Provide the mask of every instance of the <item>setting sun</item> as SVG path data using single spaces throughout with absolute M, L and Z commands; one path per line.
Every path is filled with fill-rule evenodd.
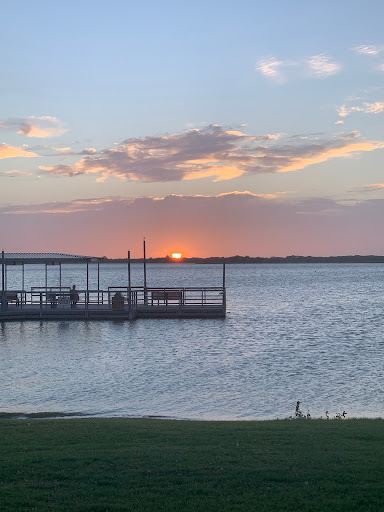
M 178 260 L 182 258 L 182 253 L 172 253 L 171 255 L 173 259 Z

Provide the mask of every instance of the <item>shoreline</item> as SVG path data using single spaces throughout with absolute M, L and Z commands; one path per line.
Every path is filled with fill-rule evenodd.
M 43 411 L 34 413 L 16 412 L 4 412 L 0 411 L 0 421 L 27 420 L 65 420 L 63 419 L 76 420 L 90 419 L 99 420 L 150 420 L 186 422 L 219 423 L 232 423 L 236 424 L 241 423 L 263 422 L 288 421 L 288 422 L 297 421 L 307 422 L 314 421 L 338 421 L 342 422 L 354 420 L 368 420 L 366 421 L 384 420 L 384 416 L 350 416 L 340 419 L 333 416 L 329 418 L 318 416 L 308 418 L 282 417 L 238 418 L 195 418 L 155 415 L 144 415 L 140 416 L 130 415 L 103 416 L 90 413 L 76 412 Z

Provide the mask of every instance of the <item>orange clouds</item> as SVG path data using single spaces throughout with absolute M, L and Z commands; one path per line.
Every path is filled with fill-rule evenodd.
M 341 147 L 331 148 L 327 148 L 315 155 L 298 159 L 287 166 L 279 168 L 278 172 L 286 172 L 299 170 L 309 166 L 310 165 L 321 163 L 333 158 L 349 157 L 360 152 L 366 152 L 384 148 L 384 142 L 372 142 L 368 141 L 366 142 L 351 143 Z
M 215 181 L 229 180 L 248 174 L 273 173 L 301 170 L 317 163 L 322 163 L 334 158 L 346 157 L 383 148 L 384 141 L 366 141 L 357 132 L 329 138 L 310 137 L 290 138 L 277 135 L 248 135 L 236 130 L 226 129 L 217 125 L 212 125 L 200 130 L 194 129 L 184 133 L 161 136 L 128 139 L 115 148 L 106 149 L 98 153 L 89 153 L 74 164 L 64 164 L 39 167 L 50 174 L 71 177 L 84 174 L 95 175 L 98 182 L 112 176 L 125 180 L 152 182 L 178 181 L 211 178 Z
M 32 157 L 36 157 L 39 156 L 35 153 L 29 151 L 21 147 L 18 147 L 10 146 L 4 143 L 3 143 L 1 144 L 0 145 L 0 159 L 11 158 L 20 157 L 27 158 Z
M 6 119 L 0 120 L 0 129 L 11 131 L 15 131 L 19 134 L 29 137 L 40 138 L 58 137 L 68 131 L 59 119 L 51 116 L 30 116 L 23 118 Z

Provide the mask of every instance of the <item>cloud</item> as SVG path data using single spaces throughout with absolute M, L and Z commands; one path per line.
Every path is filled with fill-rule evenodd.
M 50 213 L 59 214 L 69 214 L 81 212 L 91 212 L 104 211 L 110 205 L 120 205 L 129 206 L 136 203 L 146 202 L 161 201 L 165 202 L 174 200 L 187 201 L 200 198 L 208 200 L 230 197 L 234 198 L 237 197 L 246 199 L 253 198 L 268 200 L 278 199 L 289 192 L 281 192 L 266 194 L 262 194 L 252 193 L 248 191 L 232 191 L 234 192 L 223 193 L 216 195 L 202 195 L 188 196 L 172 194 L 164 197 L 148 198 L 148 197 L 132 199 L 123 199 L 119 197 L 107 197 L 97 198 L 77 199 L 69 201 L 57 201 L 39 204 L 15 205 L 10 205 L 0 206 L 0 213 L 8 215 L 34 215 Z
M 22 147 L 18 147 L 10 146 L 4 143 L 0 143 L 0 159 L 19 157 L 27 158 L 30 157 L 35 157 L 39 156 L 35 153 L 28 151 L 24 148 Z
M 97 152 L 95 148 L 86 148 L 79 153 L 81 155 L 92 155 L 96 153 Z
M 67 153 L 72 152 L 71 147 L 52 147 L 52 149 L 58 152 Z
M 23 171 L 15 169 L 16 170 L 11 170 L 0 172 L 0 177 L 11 178 L 17 177 L 21 177 L 34 176 L 34 173 L 26 171 Z
M 333 62 L 327 57 L 322 54 L 320 55 L 316 55 L 309 58 L 307 62 L 309 67 L 310 73 L 316 77 L 325 78 L 333 75 L 337 73 L 341 70 L 341 66 L 339 63 Z
M 285 82 L 290 78 L 305 78 L 309 76 L 322 79 L 334 75 L 340 71 L 342 67 L 340 64 L 323 54 L 292 60 L 278 60 L 277 57 L 264 57 L 259 60 L 255 68 L 259 72 L 265 77 L 277 83 L 281 84 Z
M 0 213 L 11 215 L 24 215 L 53 214 L 66 214 L 90 211 L 99 211 L 106 204 L 113 200 L 110 198 L 94 198 L 90 199 L 80 199 L 64 202 L 56 201 L 42 204 L 22 205 L 9 205 L 0 207 Z M 115 201 L 119 201 L 119 199 L 114 198 Z
M 373 192 L 377 191 L 382 190 L 384 189 L 384 184 L 380 183 L 376 183 L 378 184 L 370 184 L 364 185 L 361 187 L 354 188 L 353 191 L 364 192 Z
M 352 49 L 354 52 L 360 55 L 364 55 L 375 56 L 379 54 L 382 50 L 382 48 L 374 45 L 360 45 L 362 46 L 357 46 Z
M 39 117 L 33 116 L 28 116 L 30 117 L 7 119 L 0 120 L 0 129 L 11 131 L 15 131 L 19 134 L 29 137 L 42 138 L 56 137 L 61 135 L 68 131 L 59 119 L 51 116 L 43 116 Z
M 309 135 L 304 138 L 285 139 L 279 135 L 248 135 L 238 131 L 224 128 L 217 125 L 212 125 L 200 130 L 196 129 L 177 134 L 127 139 L 116 147 L 104 150 L 96 154 L 89 154 L 72 165 L 63 164 L 52 166 L 43 166 L 39 168 L 52 175 L 65 176 L 94 175 L 100 182 L 111 176 L 126 180 L 152 182 L 165 182 L 208 178 L 214 181 L 227 180 L 247 174 L 272 173 L 294 171 L 306 168 L 310 165 L 327 161 L 332 158 L 348 157 L 361 152 L 371 151 L 384 147 L 384 141 L 366 141 L 355 132 L 327 139 Z
M 0 221 L 2 228 L 2 243 L 8 250 L 35 252 L 60 252 L 80 254 L 106 255 L 110 257 L 125 257 L 129 248 L 133 257 L 141 257 L 141 242 L 144 233 L 148 242 L 147 248 L 150 256 L 164 256 L 176 248 L 188 256 L 228 256 L 238 254 L 256 256 L 283 256 L 292 254 L 313 255 L 362 254 L 384 254 L 384 239 L 379 236 L 384 212 L 384 200 L 374 199 L 347 204 L 343 204 L 327 198 L 309 198 L 298 201 L 283 198 L 267 198 L 247 192 L 233 192 L 216 196 L 167 196 L 161 199 L 141 198 L 132 200 L 120 198 L 99 198 L 57 203 L 5 206 L 0 207 Z M 122 227 L 128 225 L 129 229 L 122 238 Z
M 343 105 L 337 109 L 339 117 L 345 117 L 349 116 L 352 112 L 361 112 L 371 114 L 379 114 L 384 112 L 384 102 L 378 102 L 372 103 L 364 102 L 360 105 L 355 105 L 351 106 Z
M 256 70 L 266 77 L 276 82 L 281 83 L 285 80 L 281 72 L 281 67 L 283 64 L 283 62 L 278 60 L 274 57 L 266 57 L 268 58 L 263 58 L 259 60 L 256 66 Z

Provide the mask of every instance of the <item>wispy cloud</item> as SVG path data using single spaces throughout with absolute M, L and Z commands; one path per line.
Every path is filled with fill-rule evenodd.
M 57 201 L 37 204 L 11 205 L 0 206 L 0 213 L 11 215 L 25 215 L 23 214 L 33 215 L 50 213 L 61 214 L 68 214 L 82 212 L 94 212 L 103 211 L 107 208 L 119 205 L 129 206 L 135 203 L 150 202 L 156 201 L 159 202 L 167 202 L 173 200 L 179 201 L 196 199 L 211 200 L 221 198 L 238 199 L 245 199 L 249 198 L 260 199 L 267 201 L 271 201 L 282 197 L 289 192 L 279 192 L 267 194 L 259 194 L 248 191 L 234 191 L 215 195 L 199 195 L 189 196 L 173 194 L 167 196 L 152 198 L 148 197 L 144 198 L 126 199 L 119 197 L 105 197 L 99 198 L 77 199 L 69 201 Z
M 320 78 L 324 78 L 337 74 L 341 69 L 341 64 L 331 60 L 330 58 L 323 54 L 319 55 L 315 55 L 309 58 L 307 62 L 309 67 L 310 73 L 316 77 Z
M 260 72 L 264 76 L 276 82 L 281 83 L 285 80 L 284 79 L 281 69 L 283 62 L 278 60 L 274 57 L 266 57 L 268 58 L 263 58 L 259 60 L 256 66 L 256 70 Z
M 357 187 L 353 189 L 353 192 L 373 192 L 381 190 L 384 190 L 384 184 L 382 183 L 377 183 L 375 184 L 367 184 L 360 187 Z
M 66 214 L 82 212 L 87 212 L 85 211 L 93 212 L 101 210 L 105 205 L 113 201 L 119 202 L 121 198 L 113 198 L 106 197 L 102 198 L 78 199 L 67 201 L 57 201 L 40 204 L 12 205 L 0 206 L 0 213 L 11 215 L 22 215 L 26 214 L 30 215 L 45 214 Z
M 291 79 L 306 78 L 310 77 L 320 79 L 329 77 L 336 74 L 341 71 L 342 65 L 324 54 L 319 54 L 308 57 L 291 60 L 280 60 L 276 57 L 265 57 L 260 59 L 257 63 L 255 69 L 265 77 L 277 83 L 281 84 Z M 294 75 L 292 74 L 294 69 Z
M 287 172 L 301 170 L 313 164 L 324 162 L 332 158 L 343 158 L 384 147 L 384 141 L 373 141 L 365 140 L 356 132 L 327 139 L 308 135 L 304 138 L 284 138 L 276 134 L 250 135 L 216 125 L 212 125 L 200 130 L 196 129 L 179 134 L 127 139 L 114 148 L 104 150 L 96 154 L 87 155 L 72 165 L 43 166 L 39 168 L 52 175 L 67 176 L 94 175 L 99 182 L 111 176 L 126 180 L 157 182 L 192 180 L 209 177 L 215 181 L 232 179 L 247 174 Z
M 95 155 L 98 151 L 94 148 L 84 148 L 83 150 L 79 151 L 75 151 L 70 147 L 57 147 L 43 146 L 45 147 L 41 147 L 38 149 L 53 150 L 66 156 L 76 156 Z M 44 156 L 57 156 L 57 154 L 53 153 L 51 154 L 44 154 Z
M 61 135 L 68 131 L 60 120 L 55 117 L 49 116 L 43 116 L 39 117 L 33 116 L 28 116 L 30 117 L 20 118 L 4 119 L 0 120 L 0 129 L 11 131 L 15 131 L 19 134 L 29 137 L 40 138 L 45 138 L 56 137 Z
M 384 102 L 378 102 L 372 103 L 364 102 L 360 105 L 343 105 L 337 109 L 338 115 L 343 118 L 348 116 L 354 112 L 362 112 L 368 114 L 379 114 L 384 112 Z
M 58 152 L 67 153 L 72 152 L 71 147 L 52 147 L 52 149 Z
M 353 48 L 352 50 L 356 53 L 360 55 L 364 55 L 375 56 L 379 54 L 383 49 L 380 45 L 380 47 L 375 45 L 361 45 Z
M 23 147 L 17 147 L 8 145 L 4 143 L 0 143 L 0 159 L 19 157 L 27 158 L 30 157 L 35 157 L 39 156 L 37 154 L 30 151 L 29 151 Z
M 0 177 L 6 178 L 25 177 L 30 176 L 34 176 L 34 174 L 33 172 L 17 170 L 18 169 L 13 169 L 15 170 L 9 170 L 1 172 L 0 173 Z

